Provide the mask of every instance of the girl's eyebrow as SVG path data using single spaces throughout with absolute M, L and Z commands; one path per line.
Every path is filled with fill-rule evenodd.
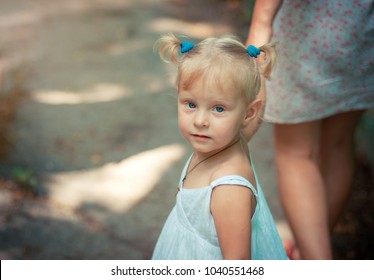
M 224 97 L 218 97 L 214 99 L 217 102 L 227 103 L 233 101 L 237 100 L 236 99 L 235 97 L 226 96 Z
M 185 89 L 183 89 L 179 91 L 178 94 L 181 95 L 191 95 L 190 91 Z
M 185 93 L 179 93 L 178 96 L 179 98 L 186 99 L 190 99 L 194 98 L 191 94 Z

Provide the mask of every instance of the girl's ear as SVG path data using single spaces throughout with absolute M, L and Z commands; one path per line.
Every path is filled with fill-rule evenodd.
M 249 125 L 251 121 L 255 120 L 258 117 L 262 115 L 263 105 L 263 100 L 261 99 L 256 99 L 250 103 L 247 108 L 246 115 L 243 122 L 243 126 L 245 126 Z

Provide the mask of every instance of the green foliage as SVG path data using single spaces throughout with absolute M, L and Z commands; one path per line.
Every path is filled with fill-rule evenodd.
M 19 186 L 21 190 L 33 195 L 36 195 L 37 193 L 38 180 L 32 170 L 31 170 L 27 168 L 17 167 L 12 170 L 11 175 L 14 182 Z
M 374 169 L 374 145 L 373 147 L 374 139 L 374 109 L 365 112 L 359 123 L 356 133 L 356 146 L 358 153 L 368 161 L 373 171 Z

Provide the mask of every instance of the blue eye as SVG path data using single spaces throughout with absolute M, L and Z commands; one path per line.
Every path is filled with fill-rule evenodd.
M 189 102 L 185 105 L 190 109 L 195 109 L 196 107 L 196 105 L 194 103 L 190 102 Z
M 220 106 L 217 106 L 214 108 L 216 112 L 220 113 L 224 112 L 225 109 L 224 108 Z

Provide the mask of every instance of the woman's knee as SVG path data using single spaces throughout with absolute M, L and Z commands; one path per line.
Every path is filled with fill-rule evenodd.
M 306 123 L 294 125 L 286 125 L 276 124 L 274 127 L 274 137 L 276 154 L 276 158 L 282 160 L 303 159 L 311 161 L 318 162 L 319 158 L 320 144 L 319 140 L 320 138 L 319 125 L 317 121 L 312 123 Z
M 359 120 L 362 115 L 363 111 L 355 111 L 353 112 L 348 112 L 336 115 L 325 119 L 322 124 L 322 133 L 321 138 L 323 148 L 325 152 L 336 150 L 349 150 L 353 148 L 354 136 L 356 127 Z

